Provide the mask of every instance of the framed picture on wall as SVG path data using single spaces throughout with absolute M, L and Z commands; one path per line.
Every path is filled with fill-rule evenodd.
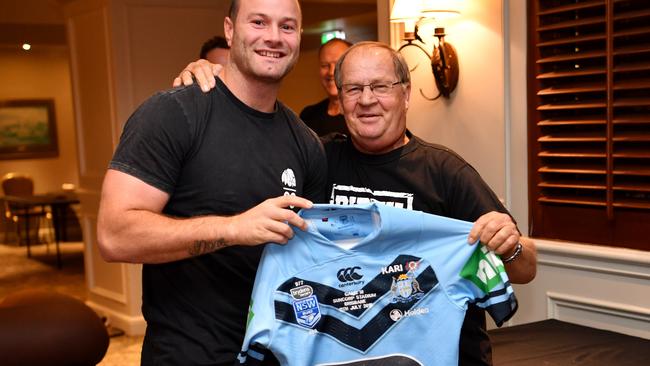
M 58 156 L 58 149 L 54 103 L 54 99 L 36 99 L 32 100 L 0 100 L 0 159 L 6 160 L 11 159 L 46 158 Z

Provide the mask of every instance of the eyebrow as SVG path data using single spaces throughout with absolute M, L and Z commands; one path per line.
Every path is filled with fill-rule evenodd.
M 257 17 L 270 18 L 272 17 L 265 13 L 250 13 L 247 18 Z M 298 24 L 298 18 L 294 17 L 284 17 L 279 21 L 282 22 L 280 23 L 289 21 L 294 22 L 297 24 Z

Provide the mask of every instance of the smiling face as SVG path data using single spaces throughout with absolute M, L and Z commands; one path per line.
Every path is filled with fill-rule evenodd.
M 359 151 L 370 154 L 379 154 L 391 151 L 405 144 L 408 140 L 405 134 L 406 128 L 406 114 L 408 107 L 411 86 L 407 83 L 395 85 L 388 94 L 379 97 L 373 94 L 369 87 L 363 87 L 361 94 L 355 97 L 347 97 L 344 92 L 339 95 L 340 102 L 353 143 Z M 360 85 L 379 84 L 390 84 L 401 81 L 397 75 L 391 51 L 371 44 L 352 48 L 343 61 L 340 67 L 340 77 L 341 85 L 354 84 Z
M 230 54 L 230 59 L 235 69 L 245 76 L 273 83 L 279 83 L 295 64 L 299 53 L 301 17 L 300 9 L 296 0 L 241 0 L 235 19 L 227 17 L 224 23 L 226 37 L 231 47 Z
M 349 45 L 343 41 L 337 40 L 335 39 L 322 46 L 322 47 L 319 53 L 319 73 L 321 84 L 328 95 L 328 97 L 335 98 L 338 94 L 334 79 L 334 69 L 336 63 L 340 57 L 349 47 Z

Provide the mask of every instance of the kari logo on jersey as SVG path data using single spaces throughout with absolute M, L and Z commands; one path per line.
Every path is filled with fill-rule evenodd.
M 390 274 L 398 273 L 402 273 L 410 271 L 412 272 L 416 270 L 419 266 L 419 262 L 417 261 L 407 261 L 406 263 L 402 264 L 394 264 L 390 266 L 384 267 L 381 268 L 381 272 L 383 275 Z
M 318 302 L 317 297 L 313 295 L 306 298 L 294 301 L 293 304 L 293 308 L 297 324 L 309 328 L 313 328 L 316 323 L 321 319 L 321 315 Z
M 281 179 L 283 185 L 284 195 L 296 195 L 296 190 L 297 184 L 295 175 L 292 169 L 288 168 L 282 172 Z

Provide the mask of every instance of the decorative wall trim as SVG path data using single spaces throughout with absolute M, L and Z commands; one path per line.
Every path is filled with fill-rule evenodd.
M 547 316 L 551 318 L 562 320 L 561 311 L 562 308 L 568 308 L 582 310 L 589 312 L 594 312 L 611 316 L 646 322 L 650 323 L 650 309 L 632 305 L 577 296 L 548 291 L 547 294 Z
M 134 316 L 128 316 L 123 313 L 91 301 L 87 301 L 86 304 L 102 316 L 106 316 L 109 321 L 110 321 L 111 325 L 122 330 L 127 334 L 131 336 L 144 334 L 146 329 L 146 322 L 142 315 Z
M 96 222 L 96 218 L 89 215 L 82 216 L 82 227 L 84 238 L 84 252 L 85 270 L 85 274 L 88 290 L 95 295 L 115 301 L 121 304 L 127 304 L 127 298 L 125 294 L 121 294 L 97 285 L 95 281 L 96 276 L 95 269 L 93 265 L 93 258 L 102 258 L 99 254 L 95 252 L 97 246 L 95 241 L 96 237 L 95 235 L 90 235 L 94 228 L 93 222 Z M 123 289 L 127 288 L 125 282 L 125 276 L 124 269 L 122 269 L 122 287 Z
M 557 242 L 535 239 L 539 255 L 538 264 L 562 268 L 593 272 L 646 280 L 650 280 L 650 252 L 627 249 L 573 243 Z

